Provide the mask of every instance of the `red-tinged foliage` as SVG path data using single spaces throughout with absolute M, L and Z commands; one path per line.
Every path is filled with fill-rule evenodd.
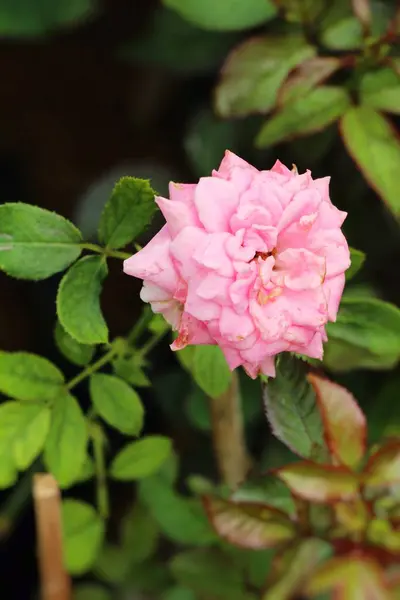
M 302 461 L 283 467 L 276 471 L 278 477 L 285 482 L 294 495 L 307 500 L 317 503 L 331 503 L 336 501 L 351 500 L 358 497 L 359 491 L 359 481 L 357 475 L 342 466 L 321 465 L 308 461 Z
M 312 57 L 301 64 L 294 70 L 289 75 L 281 87 L 278 93 L 277 104 L 281 105 L 307 92 L 318 85 L 324 82 L 343 66 L 343 61 L 336 57 Z
M 366 448 L 367 425 L 365 416 L 350 392 L 341 386 L 317 375 L 313 374 L 307 377 L 314 389 L 324 425 L 324 431 L 326 443 L 333 457 L 340 463 L 350 467 L 356 467 L 363 458 Z
M 351 0 L 352 8 L 355 15 L 362 25 L 365 31 L 368 32 L 371 26 L 372 14 L 371 8 L 369 0 Z
M 379 449 L 376 453 L 371 456 L 364 470 L 363 479 L 365 485 L 370 488 L 379 488 L 394 485 L 400 483 L 400 441 L 396 440 L 392 440 Z
M 357 553 L 339 557 L 335 557 L 328 561 L 314 573 L 304 588 L 304 592 L 311 598 L 327 592 L 333 592 L 335 600 L 359 600 L 363 599 L 380 600 L 390 600 L 389 590 L 384 577 L 384 572 L 379 563 L 367 556 Z
M 204 497 L 203 501 L 208 517 L 216 532 L 220 537 L 239 547 L 257 550 L 273 547 L 296 537 L 296 530 L 295 526 L 284 512 L 269 506 L 247 502 L 238 503 L 214 497 Z

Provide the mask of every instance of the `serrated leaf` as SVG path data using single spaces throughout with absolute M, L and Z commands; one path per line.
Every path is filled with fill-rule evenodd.
M 400 114 L 400 77 L 392 68 L 381 68 L 381 69 L 366 73 L 361 80 L 360 85 L 360 93 L 361 103 L 375 109 L 396 114 Z
M 139 495 L 143 503 L 148 509 L 165 536 L 174 542 L 180 544 L 201 546 L 208 545 L 215 540 L 215 536 L 200 505 L 180 495 L 172 489 L 170 483 L 158 475 L 149 478 L 140 483 Z
M 167 438 L 162 436 L 152 435 L 132 443 L 126 445 L 114 459 L 110 468 L 110 475 L 116 479 L 124 481 L 136 480 L 141 479 L 153 474 L 159 470 L 170 454 L 172 449 L 171 441 Z
M 276 113 L 263 125 L 256 138 L 256 146 L 260 148 L 267 147 L 298 136 L 308 135 L 319 131 L 339 119 L 350 105 L 350 98 L 345 89 L 337 87 L 320 86 L 307 94 L 291 102 L 283 107 Z
M 400 143 L 394 130 L 385 117 L 369 106 L 357 106 L 348 110 L 341 120 L 341 131 L 344 142 L 349 152 L 358 165 L 367 180 L 382 198 L 394 215 L 400 218 L 400 197 L 398 193 L 398 166 L 400 162 Z
M 153 216 L 157 209 L 154 199 L 155 192 L 151 187 L 149 181 L 132 177 L 124 177 L 119 180 L 115 186 L 110 199 L 105 206 L 100 219 L 98 233 L 100 242 L 114 249 L 122 247 L 129 243 L 139 236 L 149 224 Z
M 266 408 L 267 416 L 272 428 L 274 435 L 290 448 L 295 453 L 305 458 L 314 458 L 325 459 L 327 451 L 323 436 L 323 426 L 321 416 L 316 401 L 315 393 L 306 378 L 306 368 L 303 362 L 283 353 L 277 363 L 276 379 L 270 379 L 263 387 L 263 397 Z
M 328 503 L 340 500 L 351 500 L 357 496 L 359 489 L 359 482 L 357 476 L 343 467 L 338 467 L 327 465 L 319 465 L 310 461 L 303 461 L 277 469 L 277 475 L 290 489 L 296 496 L 317 503 Z
M 182 17 L 197 26 L 206 29 L 225 31 L 248 29 L 272 19 L 276 13 L 276 8 L 271 0 L 247 0 L 245 5 L 241 2 L 237 0 L 219 0 L 217 3 L 212 0 L 203 0 L 203 3 L 196 0 L 162 0 L 167 7 L 177 11 Z
M 209 518 L 218 535 L 227 541 L 240 547 L 256 550 L 274 547 L 293 538 L 297 534 L 293 524 L 284 512 L 267 505 L 248 502 L 234 502 L 214 497 L 204 497 L 204 504 Z
M 232 379 L 232 374 L 226 362 L 226 360 L 221 350 L 218 346 L 199 345 L 195 347 L 193 361 L 193 367 L 192 374 L 195 381 L 204 392 L 212 398 L 216 398 L 228 390 L 230 384 Z
M 303 589 L 306 595 L 313 598 L 323 593 L 330 592 L 335 592 L 335 597 L 339 600 L 357 600 L 363 598 L 370 598 L 376 600 L 389 600 L 388 590 L 384 582 L 384 574 L 381 566 L 370 557 L 359 555 L 353 555 L 347 556 L 343 556 L 333 558 L 326 562 L 314 573 Z
M 340 463 L 354 469 L 360 462 L 364 455 L 366 448 L 367 425 L 365 416 L 350 392 L 341 386 L 328 380 L 313 374 L 308 377 L 314 389 L 323 420 L 326 443 L 332 454 Z
M 330 370 L 345 371 L 356 368 L 388 368 L 394 366 L 400 358 L 400 310 L 395 306 L 376 298 L 358 295 L 349 295 L 345 293 L 342 299 L 336 322 L 327 324 L 328 343 L 325 348 L 324 362 Z
M 236 48 L 229 56 L 223 68 L 221 80 L 216 91 L 216 109 L 219 115 L 223 117 L 245 116 L 252 113 L 268 113 L 273 107 L 276 101 L 279 88 L 287 76 L 290 70 L 315 54 L 315 49 L 306 44 L 301 35 L 270 36 L 251 38 Z
M 100 307 L 100 296 L 103 282 L 108 272 L 106 263 L 103 257 L 97 256 L 88 256 L 79 260 L 64 276 L 59 287 L 57 297 L 57 313 L 61 324 L 68 334 L 82 344 L 93 344 L 106 343 L 108 339 L 108 329 Z
M 24 404 L 14 401 L 9 401 L 0 405 L 0 454 L 3 458 L 7 453 L 13 459 L 9 461 L 4 457 L 5 464 L 13 464 L 17 470 L 26 470 L 43 448 L 49 428 L 50 420 L 50 411 L 48 407 L 37 404 Z
M 349 248 L 350 252 L 351 265 L 347 270 L 345 274 L 347 281 L 351 280 L 359 271 L 362 267 L 365 261 L 366 257 L 365 253 L 359 250 L 353 248 Z
M 303 62 L 294 69 L 288 76 L 280 88 L 278 98 L 278 104 L 283 105 L 296 100 L 301 96 L 306 95 L 311 90 L 334 74 L 342 66 L 342 62 L 339 58 L 333 57 L 329 57 L 315 56 Z
M 393 441 L 395 442 L 389 442 L 374 454 L 371 456 L 365 469 L 364 480 L 365 484 L 370 488 L 393 485 L 400 482 L 400 442 Z
M 11 352 L 13 353 L 0 352 L 0 392 L 19 400 L 28 401 L 41 401 L 52 400 L 61 392 L 64 381 L 63 375 L 56 366 L 46 359 L 40 356 L 24 352 Z
M 104 535 L 104 523 L 93 507 L 83 502 L 72 499 L 63 500 L 62 507 L 63 537 L 65 566 L 69 572 L 74 575 L 80 575 L 88 571 L 92 566 L 100 550 Z
M 149 28 L 141 35 L 122 45 L 119 54 L 123 60 L 141 61 L 145 64 L 154 64 L 172 71 L 176 74 L 182 74 L 199 75 L 214 71 L 221 63 L 238 39 L 238 34 L 234 32 L 224 33 L 200 29 L 182 18 L 175 12 L 161 6 L 154 10 Z
M 331 552 L 331 548 L 328 542 L 315 538 L 311 538 L 300 541 L 293 547 L 288 549 L 283 555 L 279 556 L 283 568 L 278 579 L 272 585 L 268 586 L 263 595 L 263 600 L 291 600 L 297 593 L 308 578 L 315 570 L 320 563 L 329 556 Z
M 53 404 L 50 428 L 45 446 L 44 459 L 49 470 L 55 477 L 61 488 L 67 488 L 80 477 L 86 456 L 88 439 L 88 433 L 85 418 L 77 401 L 72 395 L 65 393 L 60 395 Z
M 69 361 L 78 366 L 84 366 L 88 364 L 93 357 L 95 349 L 92 345 L 81 344 L 67 333 L 58 321 L 57 321 L 54 334 L 56 343 L 59 350 Z
M 87 19 L 94 11 L 97 3 L 93 0 L 60 0 L 56 3 L 51 0 L 41 0 L 33 3 L 28 0 L 20 0 L 17 2 L 11 1 L 2 1 L 0 8 L 0 35 L 4 38 L 33 38 L 45 36 L 59 28 L 64 29 L 69 26 L 74 27 Z
M 81 232 L 69 221 L 57 214 L 35 206 L 22 203 L 11 203 L 0 205 L 0 269 L 13 277 L 30 280 L 42 280 L 65 269 L 81 255 Z
M 175 554 L 169 564 L 172 575 L 177 582 L 193 590 L 199 597 L 213 598 L 220 600 L 227 598 L 234 600 L 246 600 L 245 585 L 242 574 L 239 569 L 235 569 L 231 560 L 220 552 L 212 549 L 195 549 Z
M 94 406 L 99 415 L 109 424 L 123 433 L 130 435 L 139 435 L 143 427 L 144 413 L 144 408 L 137 393 L 125 382 L 117 377 L 111 375 L 100 373 L 96 373 L 91 376 L 89 385 L 91 398 Z

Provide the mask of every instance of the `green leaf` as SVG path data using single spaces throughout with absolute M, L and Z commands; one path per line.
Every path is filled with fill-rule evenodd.
M 170 562 L 170 569 L 175 580 L 180 584 L 194 591 L 197 597 L 213 598 L 216 600 L 222 600 L 229 598 L 232 600 L 245 600 L 245 586 L 242 574 L 238 569 L 233 569 L 234 565 L 231 560 L 220 552 L 210 549 L 195 549 L 179 553 L 174 556 Z
M 327 332 L 329 341 L 325 348 L 324 362 L 329 369 L 342 372 L 357 368 L 389 368 L 395 365 L 400 357 L 400 310 L 393 305 L 376 298 L 361 296 L 343 295 L 336 323 L 328 323 Z
M 270 572 L 275 551 L 273 549 L 261 550 L 250 550 L 240 548 L 226 544 L 224 544 L 223 549 L 224 553 L 232 557 L 235 564 L 234 568 L 242 570 L 245 575 L 245 579 L 249 584 L 257 589 L 263 589 L 267 580 L 267 577 Z
M 305 61 L 299 65 L 289 75 L 279 90 L 278 103 L 284 105 L 290 102 L 298 100 L 299 96 L 303 96 L 308 93 L 320 83 L 326 80 L 341 67 L 342 63 L 340 59 L 335 57 L 319 56 L 315 56 Z
M 197 26 L 207 29 L 223 31 L 248 29 L 261 24 L 273 18 L 277 12 L 271 0 L 246 0 L 246 5 L 237 0 L 219 0 L 217 3 L 212 0 L 180 0 L 162 0 L 167 7 L 177 11 L 182 17 Z
M 68 334 L 82 344 L 91 344 L 108 343 L 108 328 L 101 311 L 100 302 L 100 296 L 103 282 L 107 274 L 107 265 L 104 258 L 100 256 L 88 256 L 79 260 L 64 276 L 59 287 L 57 297 L 57 313 L 61 324 Z
M 126 581 L 130 568 L 130 558 L 128 553 L 122 548 L 118 546 L 110 544 L 106 544 L 102 549 L 97 559 L 93 569 L 94 573 L 101 581 L 115 585 L 122 584 Z
M 194 502 L 181 496 L 171 488 L 170 484 L 158 475 L 145 480 L 140 484 L 139 493 L 141 500 L 146 506 L 166 537 L 176 543 L 180 544 L 201 546 L 208 545 L 215 540 L 216 536 L 212 530 L 200 505 L 197 500 Z
M 20 203 L 0 204 L 0 269 L 6 272 L 9 276 L 30 280 L 38 280 L 45 279 L 56 273 L 65 269 L 78 258 L 81 252 L 81 233 L 73 224 L 59 215 L 36 206 Z M 0 24 L 1 22 L 1 6 L 0 8 Z
M 256 145 L 260 148 L 268 147 L 297 136 L 303 136 L 317 132 L 334 122 L 345 113 L 350 104 L 350 97 L 343 88 L 335 87 L 321 86 L 285 106 L 271 117 L 262 127 L 256 139 Z
M 294 546 L 288 549 L 284 554 L 279 557 L 281 562 L 281 568 L 280 575 L 274 583 L 268 587 L 263 596 L 263 600 L 290 600 L 297 595 L 303 584 L 313 573 L 319 564 L 323 562 L 331 553 L 331 548 L 328 542 L 314 538 L 310 538 L 301 541 Z
M 63 28 L 70 26 L 75 27 L 88 18 L 94 10 L 96 3 L 92 0 L 58 0 L 56 3 L 51 0 L 41 0 L 32 3 L 30 0 L 2 0 L 0 7 L 0 35 L 3 37 L 26 37 L 30 38 L 42 36 L 51 33 L 54 29 Z
M 159 527 L 149 510 L 137 502 L 130 511 L 123 518 L 121 524 L 121 539 L 124 550 L 129 556 L 130 564 L 138 564 L 142 563 L 151 557 L 156 551 L 159 540 Z
M 216 398 L 228 390 L 232 378 L 232 374 L 228 366 L 221 350 L 218 346 L 199 345 L 195 347 L 192 372 L 194 379 L 201 389 L 210 397 Z
M 45 446 L 44 460 L 49 470 L 55 477 L 61 488 L 67 488 L 80 477 L 87 454 L 88 432 L 85 418 L 77 401 L 72 395 L 65 393 L 59 396 L 53 405 L 50 429 Z
M 269 36 L 253 38 L 244 42 L 230 54 L 223 68 L 221 80 L 216 91 L 216 110 L 221 117 L 232 117 L 245 116 L 252 113 L 268 113 L 275 104 L 280 86 L 292 69 L 315 54 L 315 49 L 306 44 L 302 36 L 295 34 L 280 36 Z
M 400 77 L 391 68 L 385 68 L 366 73 L 363 77 L 360 83 L 360 89 L 361 103 L 369 106 L 375 109 L 397 114 L 400 114 Z
M 4 458 L 6 466 L 5 472 L 11 473 L 11 470 L 26 470 L 43 448 L 49 428 L 50 422 L 50 410 L 46 406 L 34 404 L 24 404 L 13 401 L 9 401 L 0 405 L 0 453 L 2 463 Z M 10 455 L 10 460 L 6 459 L 6 454 Z M 12 464 L 15 469 L 10 469 Z M 0 482 L 2 478 L 0 474 Z
M 371 456 L 365 469 L 364 484 L 371 488 L 374 488 L 384 486 L 389 486 L 400 483 L 400 441 L 390 441 Z
M 138 61 L 155 64 L 178 73 L 193 75 L 207 73 L 217 69 L 238 38 L 238 34 L 234 32 L 223 33 L 199 29 L 183 19 L 176 13 L 164 7 L 160 7 L 154 11 L 149 31 L 145 35 L 128 42 L 122 46 L 119 53 L 122 59 Z
M 250 479 L 243 484 L 231 495 L 231 499 L 235 502 L 253 502 L 259 504 L 266 504 L 290 514 L 295 513 L 295 504 L 292 496 L 287 486 L 274 475 L 264 475 L 254 479 Z
M 363 457 L 366 450 L 367 422 L 364 414 L 350 392 L 343 387 L 319 376 L 312 374 L 308 377 L 314 389 L 323 420 L 326 441 L 331 453 L 340 463 L 352 468 L 357 467 Z
M 119 480 L 126 481 L 141 479 L 155 473 L 167 459 L 172 449 L 171 442 L 167 437 L 154 435 L 126 445 L 114 459 L 111 465 L 110 472 L 112 477 Z
M 113 360 L 112 365 L 116 375 L 135 387 L 151 387 L 151 382 L 143 368 L 146 363 L 142 358 L 139 353 L 135 353 L 134 355 L 128 358 L 121 356 Z
M 155 192 L 151 187 L 149 181 L 132 177 L 124 177 L 119 180 L 115 186 L 110 199 L 105 206 L 100 219 L 98 233 L 100 242 L 110 248 L 121 248 L 135 239 L 142 233 L 149 224 L 153 216 L 157 209 L 154 199 Z
M 277 362 L 277 371 L 275 379 L 270 379 L 263 387 L 263 396 L 268 418 L 275 436 L 290 448 L 295 453 L 305 458 L 325 458 L 327 451 L 323 437 L 323 426 L 321 416 L 316 401 L 315 393 L 306 378 L 306 367 L 303 361 L 294 358 L 287 354 L 282 354 Z
M 90 393 L 93 404 L 96 410 L 103 419 L 109 424 L 123 433 L 136 436 L 140 434 L 143 426 L 144 414 L 144 409 L 139 397 L 135 391 L 124 381 L 114 376 L 100 373 L 96 373 L 90 377 Z
M 341 500 L 345 501 L 353 499 L 359 494 L 359 483 L 357 476 L 342 466 L 338 467 L 329 465 L 324 466 L 308 461 L 302 461 L 297 463 L 283 467 L 277 471 L 277 475 L 290 489 L 296 496 L 314 503 L 328 503 Z
M 398 192 L 398 166 L 400 162 L 400 143 L 394 130 L 386 118 L 369 106 L 352 107 L 341 119 L 341 132 L 345 145 L 363 173 L 368 182 L 382 198 L 394 215 L 400 218 L 400 196 Z
M 192 425 L 201 431 L 208 432 L 211 430 L 211 418 L 206 394 L 196 385 L 193 388 L 186 399 L 185 406 L 185 411 L 188 419 Z
M 219 536 L 230 543 L 240 547 L 256 550 L 272 548 L 295 537 L 296 533 L 293 523 L 284 512 L 265 504 L 256 504 L 252 502 L 235 502 L 214 497 L 205 497 L 204 503 L 208 516 L 214 528 Z
M 161 600 L 196 600 L 196 597 L 193 591 L 188 588 L 181 586 L 175 586 L 170 588 L 161 596 Z
M 81 344 L 67 333 L 58 321 L 57 321 L 54 334 L 57 347 L 61 353 L 72 363 L 79 366 L 85 366 L 92 360 L 95 350 L 93 345 Z
M 320 25 L 321 32 L 320 37 L 324 46 L 336 50 L 354 50 L 360 48 L 363 42 L 362 29 L 361 24 L 352 12 L 349 0 L 336 0 L 324 12 Z
M 53 400 L 61 392 L 64 381 L 63 375 L 56 366 L 46 359 L 40 356 L 24 352 L 14 352 L 12 353 L 0 352 L 0 392 L 20 400 L 27 401 L 42 401 Z
M 390 434 L 391 429 L 400 431 L 400 411 L 397 410 L 397 403 L 393 401 L 398 395 L 400 387 L 400 372 L 394 372 L 392 375 L 385 377 L 382 385 L 379 390 L 374 396 L 371 403 L 365 409 L 368 425 L 368 436 L 370 444 L 376 444 L 381 442 L 382 438 Z
M 63 500 L 62 507 L 64 556 L 67 571 L 73 575 L 80 575 L 88 571 L 93 565 L 100 550 L 104 535 L 104 523 L 92 506 L 80 501 L 72 499 Z
M 74 587 L 73 592 L 73 600 L 112 600 L 112 595 L 107 589 L 100 585 L 93 583 L 84 583 Z
M 350 254 L 351 264 L 349 268 L 346 272 L 346 281 L 351 280 L 359 271 L 362 267 L 365 261 L 366 257 L 365 253 L 359 250 L 353 248 L 349 248 Z

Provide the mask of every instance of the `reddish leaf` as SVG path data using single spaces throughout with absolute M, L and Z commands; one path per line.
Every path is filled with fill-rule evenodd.
M 364 472 L 364 481 L 367 486 L 374 487 L 388 486 L 400 483 L 400 441 L 391 441 L 374 454 L 369 460 Z
M 330 591 L 334 591 L 334 596 L 335 600 L 389 600 L 390 597 L 389 592 L 384 580 L 384 574 L 380 565 L 368 557 L 357 555 L 349 555 L 338 558 L 334 558 L 328 561 L 319 569 L 315 573 L 304 589 L 304 593 L 311 597 L 317 596 Z
M 318 85 L 326 80 L 336 71 L 341 67 L 342 62 L 339 58 L 333 57 L 312 57 L 301 64 L 294 70 L 290 74 L 279 90 L 278 99 L 278 104 L 283 104 L 296 99 Z
M 341 463 L 351 467 L 356 467 L 365 454 L 367 428 L 366 419 L 362 411 L 352 395 L 343 387 L 326 379 L 313 375 L 309 375 L 309 380 L 315 390 L 317 399 L 323 420 L 326 443 L 332 455 Z
M 350 537 L 350 534 L 359 534 L 365 531 L 370 515 L 367 505 L 361 499 L 357 499 L 351 502 L 339 502 L 334 504 L 332 508 L 334 516 L 334 520 L 336 524 L 332 535 L 336 538 L 346 538 Z
M 351 0 L 353 12 L 357 18 L 364 27 L 365 31 L 369 31 L 371 24 L 372 17 L 372 13 L 370 4 L 370 0 Z
M 243 548 L 256 549 L 263 549 L 273 547 L 294 537 L 296 532 L 294 525 L 285 513 L 266 505 L 247 503 L 237 503 L 213 497 L 207 497 L 202 499 L 209 518 L 218 535 L 229 542 Z
M 277 471 L 277 476 L 282 479 L 295 495 L 307 500 L 314 502 L 328 503 L 340 500 L 350 500 L 357 497 L 359 484 L 357 476 L 346 469 L 342 467 L 319 465 L 309 461 L 302 461 L 282 468 Z

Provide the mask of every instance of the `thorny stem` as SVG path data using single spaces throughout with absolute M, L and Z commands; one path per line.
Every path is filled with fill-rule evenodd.
M 228 487 L 232 489 L 245 480 L 245 478 L 251 465 L 251 461 L 247 451 L 244 428 L 238 375 L 235 370 L 232 375 L 232 381 L 227 391 L 217 398 L 210 398 L 210 407 L 214 445 L 214 449 L 219 470 L 223 481 Z

